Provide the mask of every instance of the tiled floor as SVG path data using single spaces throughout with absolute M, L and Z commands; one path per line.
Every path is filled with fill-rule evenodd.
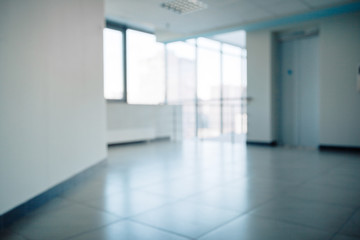
M 65 239 L 83 240 L 124 239 L 135 240 L 139 239 L 164 240 L 179 239 L 274 240 L 316 240 L 360 240 L 360 153 L 320 152 L 316 150 L 274 147 L 246 146 L 236 143 L 200 142 L 159 142 L 110 147 L 107 164 L 87 180 L 16 222 L 0 234 L 0 239 L 44 239 L 48 240 Z

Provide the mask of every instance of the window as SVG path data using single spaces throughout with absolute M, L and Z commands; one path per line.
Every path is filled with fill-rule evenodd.
M 202 100 L 220 99 L 220 88 L 221 84 L 220 67 L 220 52 L 204 48 L 201 48 L 199 45 L 198 50 L 198 98 Z
M 212 40 L 205 38 L 200 37 L 200 38 L 197 39 L 197 43 L 199 47 L 213 50 L 218 51 L 219 51 L 221 47 L 221 43 L 217 41 Z
M 188 138 L 198 137 L 203 138 L 214 138 L 230 136 L 246 133 L 247 118 L 246 109 L 246 102 L 242 101 L 246 93 L 246 49 L 206 38 L 198 38 L 164 44 L 156 41 L 156 37 L 152 34 L 127 28 L 116 23 L 107 22 L 107 26 L 104 30 L 104 95 L 106 99 L 122 100 L 130 104 L 180 104 L 182 109 L 181 113 L 183 137 Z
M 218 42 L 203 38 L 198 38 L 198 52 L 197 67 L 198 65 L 197 77 L 198 85 L 197 90 L 199 102 L 198 103 L 198 131 L 197 133 L 200 138 L 207 138 L 218 137 L 221 133 L 221 108 L 220 104 L 221 76 L 221 54 L 220 50 L 221 44 Z
M 196 54 L 195 50 L 196 50 L 195 46 L 184 42 L 176 42 L 167 44 L 167 99 L 168 103 L 179 103 L 188 102 L 194 100 L 196 96 L 195 90 L 196 78 L 196 60 L 195 58 Z
M 104 30 L 104 97 L 107 99 L 111 99 L 124 100 L 124 81 L 123 58 L 123 32 L 114 29 L 106 28 Z
M 165 49 L 164 44 L 156 42 L 155 35 L 129 29 L 126 31 L 127 47 L 127 102 L 133 104 L 159 104 L 164 103 L 165 99 Z
M 246 103 L 242 100 L 246 93 L 246 50 L 240 47 L 220 42 L 205 38 L 189 39 L 183 42 L 168 43 L 166 46 L 167 58 L 167 103 L 172 104 L 181 104 L 182 108 L 183 138 L 195 137 L 217 139 L 220 137 L 224 140 L 229 139 L 241 139 L 241 134 L 246 133 Z
M 223 47 L 222 63 L 223 69 L 222 68 L 223 91 L 223 98 L 228 100 L 236 98 L 240 98 L 242 93 L 242 73 L 241 75 L 242 67 L 242 62 L 240 57 L 241 49 L 236 47 L 231 46 L 224 44 Z
M 167 104 L 182 104 L 182 120 L 183 138 L 194 138 L 196 131 L 196 109 L 195 105 L 196 91 L 196 49 L 195 45 L 188 42 L 176 42 L 167 44 L 166 48 L 167 56 Z

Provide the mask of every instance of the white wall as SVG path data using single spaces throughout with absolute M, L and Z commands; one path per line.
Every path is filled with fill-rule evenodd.
M 360 13 L 338 17 L 334 17 L 322 22 L 320 26 L 320 117 L 320 143 L 326 145 L 353 146 L 360 147 L 360 93 L 356 89 L 356 73 L 357 67 L 360 63 Z
M 1 0 L 0 5 L 0 158 L 0 215 L 5 212 L 100 161 L 106 157 L 106 136 L 105 103 L 103 99 L 102 60 L 102 31 L 104 24 L 104 4 L 102 0 L 73 0 L 69 1 L 57 0 L 46 1 L 42 0 L 25 1 L 21 0 Z
M 248 79 L 247 90 L 247 96 L 253 99 L 248 104 L 248 128 L 247 141 L 256 142 L 262 142 L 269 143 L 275 140 L 273 128 L 273 118 L 272 111 L 274 107 L 272 91 L 272 60 L 271 62 L 273 51 L 272 38 L 271 31 L 264 31 L 248 32 L 246 41 L 247 43 L 247 75 Z
M 179 124 L 178 122 L 181 116 L 178 116 L 176 109 L 179 106 L 159 105 L 134 105 L 126 104 L 114 101 L 107 102 L 107 117 L 108 139 L 108 143 L 120 143 L 138 141 L 167 137 L 174 139 L 176 134 L 177 128 L 174 128 L 174 124 Z
M 319 77 L 320 83 L 319 88 L 320 92 L 319 99 L 320 104 L 319 111 L 320 121 L 319 125 L 320 135 L 319 145 L 347 146 L 360 147 L 360 93 L 356 91 L 356 67 L 360 62 L 360 13 L 353 13 L 345 15 L 335 16 L 304 24 L 319 27 L 319 60 L 320 68 Z M 274 113 L 276 116 L 276 108 L 274 104 L 274 97 L 271 101 L 269 96 L 276 94 L 275 77 L 274 70 L 270 70 L 276 66 L 274 62 L 276 58 L 271 58 L 276 51 L 271 46 L 273 33 L 285 29 L 291 29 L 291 26 L 285 26 L 282 28 L 261 30 L 247 33 L 248 55 L 248 96 L 255 98 L 249 105 L 249 130 L 248 141 L 269 142 L 269 140 L 276 140 L 276 123 Z M 299 28 L 302 24 L 298 24 L 293 28 Z

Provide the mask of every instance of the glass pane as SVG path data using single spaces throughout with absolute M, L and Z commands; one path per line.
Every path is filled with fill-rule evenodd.
M 128 103 L 137 104 L 157 104 L 164 103 L 165 97 L 165 67 L 164 44 L 156 42 L 156 39 L 154 35 L 133 30 L 127 30 L 127 97 Z
M 191 103 L 185 103 L 183 104 L 182 105 L 182 131 L 183 137 L 184 139 L 188 139 L 195 138 L 196 136 L 196 115 L 195 104 Z
M 242 78 L 241 71 L 242 67 L 241 60 L 240 56 L 229 55 L 223 54 L 222 58 L 223 60 L 223 72 L 222 70 L 223 78 L 223 98 L 228 99 L 239 98 L 241 97 L 242 89 Z
M 196 82 L 196 72 L 195 51 L 195 47 L 184 42 L 175 42 L 173 43 L 167 44 L 167 75 L 168 79 L 167 86 L 167 91 L 168 103 L 170 104 L 174 103 L 174 104 L 183 102 L 194 101 L 196 88 L 195 86 Z
M 220 87 L 221 83 L 220 74 L 220 51 L 214 51 L 202 48 L 198 48 L 198 90 L 197 88 L 198 98 L 201 100 L 220 99 Z
M 243 103 L 239 100 L 235 101 L 224 101 L 223 104 L 223 132 L 222 139 L 227 141 L 238 142 L 244 142 L 245 140 L 246 128 L 246 115 L 243 108 L 242 104 Z
M 221 44 L 220 42 L 212 40 L 205 38 L 198 38 L 197 41 L 198 46 L 204 48 L 216 50 L 220 50 Z
M 123 64 L 123 39 L 122 32 L 113 29 L 105 28 L 104 31 L 104 95 L 106 99 L 123 99 L 124 95 L 124 87 Z
M 227 101 L 223 101 L 223 132 L 224 134 L 231 133 L 240 133 L 241 131 L 241 101 L 239 100 L 231 100 Z
M 222 49 L 223 53 L 233 55 L 240 56 L 242 53 L 242 49 L 238 47 L 227 44 L 223 44 Z
M 187 42 L 186 43 L 193 45 L 197 44 L 196 43 L 196 39 L 189 39 L 185 41 Z
M 210 102 L 209 101 L 205 102 L 199 103 L 198 108 L 198 137 L 201 138 L 215 138 L 220 136 L 220 127 L 221 123 L 220 116 L 221 115 L 220 108 L 220 102 L 218 101 L 214 102 Z
M 244 90 L 242 91 L 244 92 L 242 96 L 246 96 L 247 79 L 247 59 L 246 54 L 247 54 L 246 50 L 243 50 L 243 54 L 244 54 L 241 60 L 242 62 L 242 82 Z

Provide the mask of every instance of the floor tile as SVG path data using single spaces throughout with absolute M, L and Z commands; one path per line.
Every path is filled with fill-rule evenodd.
M 98 175 L 94 181 L 103 184 L 107 184 L 110 186 L 117 186 L 118 189 L 123 190 L 127 190 L 134 189 L 140 186 L 145 186 L 152 183 L 155 183 L 161 180 L 160 176 L 156 176 L 156 175 L 152 173 L 144 174 L 140 172 L 131 169 L 123 168 L 119 163 L 114 166 L 107 166 L 107 168 L 102 170 L 103 172 L 99 177 Z
M 72 205 L 52 211 L 30 214 L 23 219 L 16 223 L 11 228 L 11 230 L 20 234 L 30 239 L 42 239 L 46 240 L 51 239 L 53 240 L 58 239 L 62 239 L 108 224 L 119 220 L 119 218 L 113 215 L 109 214 L 78 204 L 72 204 Z
M 356 191 L 348 189 L 345 189 L 334 187 L 327 185 L 321 185 L 307 184 L 297 188 L 291 189 L 287 191 L 287 195 L 301 199 L 309 200 L 318 201 L 325 203 L 341 205 L 342 206 L 355 208 L 360 207 L 360 191 Z
M 2 231 L 0 229 L 0 239 L 3 240 L 27 240 L 24 237 L 16 233 L 6 230 Z
M 336 236 L 331 240 L 360 240 L 360 236 L 359 238 L 355 237 L 348 236 L 342 235 L 338 235 Z
M 104 210 L 110 213 L 115 214 L 121 217 L 128 217 L 136 215 L 159 207 L 170 202 L 175 201 L 170 198 L 144 192 L 136 191 L 130 191 L 128 192 L 111 194 L 106 197 L 103 197 L 89 201 L 85 201 L 84 204 L 100 209 Z
M 70 200 L 65 199 L 58 197 L 54 197 L 54 198 L 50 200 L 44 204 L 40 207 L 33 210 L 30 214 L 35 214 L 39 215 L 42 214 L 46 214 L 53 211 L 67 207 L 73 204 L 74 203 Z
M 189 169 L 182 167 L 173 166 L 169 164 L 160 165 L 154 164 L 154 167 L 147 168 L 143 169 L 135 169 L 130 167 L 123 169 L 123 166 L 120 170 L 116 170 L 119 163 L 114 166 L 109 167 L 107 170 L 106 175 L 101 177 L 106 179 L 107 183 L 114 185 L 120 186 L 124 189 L 136 189 L 158 183 L 164 181 L 169 181 L 174 180 L 177 178 L 186 176 L 192 174 L 193 169 Z
M 343 234 L 360 238 L 360 210 L 357 210 L 353 216 L 350 219 L 347 223 L 343 228 L 341 232 Z
M 329 172 L 331 173 L 321 176 L 320 176 L 308 182 L 310 184 L 322 185 L 326 185 L 339 188 L 346 189 L 354 191 L 360 191 L 360 179 L 359 177 L 354 175 L 334 172 Z
M 254 211 L 250 214 L 289 222 L 319 229 L 334 233 L 340 229 L 354 211 L 353 209 L 349 208 L 326 204 L 313 201 L 301 200 L 294 198 L 277 198 L 268 203 L 265 204 Z
M 223 210 L 211 207 L 185 202 L 180 202 L 178 203 L 170 204 L 156 210 L 151 211 L 133 218 L 134 220 L 162 229 L 193 238 L 195 238 L 221 225 L 238 216 L 237 212 Z
M 190 176 L 189 174 L 189 178 L 197 179 L 197 181 L 199 181 L 214 185 L 220 185 L 229 183 L 237 180 L 246 178 L 246 169 L 244 169 L 244 167 L 242 163 L 234 164 L 230 164 L 229 162 L 229 167 L 227 164 L 221 163 L 219 164 L 215 164 L 211 167 L 207 166 L 207 168 L 203 169 L 198 169 L 194 171 Z
M 360 169 L 360 165 L 354 165 L 353 163 L 349 163 L 347 164 L 343 164 L 334 169 L 333 169 L 329 172 L 330 176 L 331 174 L 335 174 L 346 175 L 353 176 L 357 177 L 359 175 Z
M 221 239 L 232 240 L 283 240 L 329 240 L 331 236 L 329 233 L 322 231 L 297 225 L 266 219 L 259 218 L 257 217 L 245 216 L 237 219 L 204 236 L 199 239 L 204 240 L 217 240 Z
M 285 181 L 280 180 L 276 178 L 275 178 L 253 177 L 252 178 L 242 179 L 233 182 L 228 184 L 225 186 L 234 190 L 239 189 L 246 191 L 271 195 L 275 195 L 281 193 L 283 193 L 290 188 L 293 188 L 299 185 L 296 183 Z
M 203 192 L 221 184 L 221 182 L 214 181 L 211 179 L 204 179 L 200 176 L 189 176 L 191 177 L 182 178 L 171 181 L 165 181 L 161 183 L 149 186 L 150 187 L 140 188 L 139 190 L 160 195 L 177 199 L 185 198 L 198 193 Z
M 89 232 L 70 239 L 68 240 L 120 240 L 118 239 L 125 240 L 185 240 L 189 238 L 183 237 L 163 231 L 150 227 L 144 225 L 129 221 L 121 221 L 106 226 L 101 228 L 94 231 Z
M 126 186 L 122 185 L 109 183 L 106 181 L 97 181 L 93 179 L 89 179 L 88 181 L 82 182 L 78 184 L 59 196 L 59 197 L 79 202 L 82 202 L 91 199 L 102 197 L 106 197 L 107 195 L 119 192 L 126 190 Z
M 303 182 L 311 178 L 315 177 L 318 173 L 317 171 L 314 171 L 310 169 L 301 169 L 301 170 L 283 167 L 284 168 L 268 168 L 264 167 L 266 168 L 257 168 L 253 170 L 249 176 L 252 177 L 266 178 L 295 184 Z M 276 162 L 272 164 L 276 165 Z
M 272 198 L 272 195 L 268 193 L 255 192 L 240 188 L 232 188 L 224 186 L 225 187 L 219 187 L 193 196 L 186 199 L 188 201 L 194 202 L 208 206 L 216 207 L 218 208 L 236 211 L 237 213 L 241 214 L 251 210 L 261 204 L 266 202 Z
M 181 235 L 193 239 L 202 236 L 206 239 L 271 239 L 324 239 L 331 240 L 336 231 L 341 231 L 334 239 L 343 240 L 359 239 L 359 212 L 353 212 L 360 208 L 360 181 L 359 177 L 360 166 L 359 155 L 342 152 L 330 152 L 295 148 L 250 146 L 212 141 L 188 141 L 178 142 L 165 141 L 110 147 L 107 161 L 101 168 L 63 194 L 35 210 L 30 214 L 17 222 L 0 234 L 0 239 L 64 239 L 75 236 L 79 239 L 111 239 L 115 234 L 129 239 L 181 239 Z

